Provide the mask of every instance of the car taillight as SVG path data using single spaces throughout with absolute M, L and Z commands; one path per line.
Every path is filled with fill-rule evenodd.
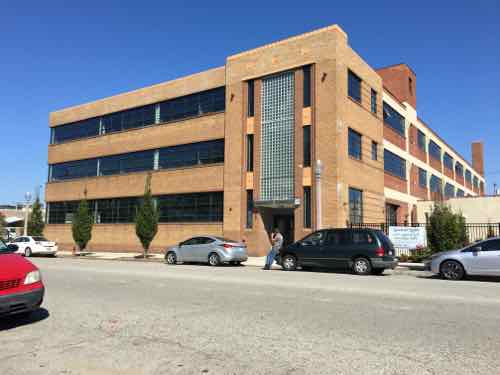
M 376 251 L 376 255 L 381 257 L 385 255 L 385 251 L 383 247 L 379 247 Z
M 228 243 L 224 243 L 223 246 L 225 248 L 230 249 L 234 247 L 234 245 Z

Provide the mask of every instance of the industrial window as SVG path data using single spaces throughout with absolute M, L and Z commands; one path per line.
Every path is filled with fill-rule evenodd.
M 140 198 L 134 197 L 129 198 L 121 198 L 97 200 L 96 203 L 96 223 L 106 224 L 119 223 L 130 223 L 134 222 L 140 202 Z
M 311 105 L 311 66 L 305 66 L 303 69 L 303 76 L 304 74 L 303 81 L 303 106 L 304 108 L 312 106 Z
M 74 161 L 50 165 L 49 181 L 55 181 L 72 179 L 97 176 L 97 159 L 89 159 L 85 160 Z
M 52 128 L 51 139 L 51 143 L 54 144 L 61 143 L 77 139 L 93 137 L 99 135 L 100 129 L 100 118 L 97 117 L 60 126 Z
M 372 141 L 372 146 L 371 150 L 372 156 L 372 160 L 378 160 L 378 143 L 374 141 Z
M 105 134 L 117 132 L 125 130 L 139 128 L 155 124 L 155 105 L 148 105 L 141 107 L 132 109 L 114 113 L 102 117 L 102 133 Z
M 153 170 L 154 166 L 154 150 L 144 151 L 124 154 L 100 158 L 99 173 L 102 176 L 119 174 L 144 171 Z
M 459 197 L 464 197 L 465 195 L 464 191 L 461 189 L 457 189 L 457 191 L 456 196 Z
M 427 188 L 427 171 L 421 168 L 419 168 L 418 171 L 419 182 L 419 186 L 422 188 Z
M 460 162 L 457 161 L 455 164 L 455 172 L 456 176 L 458 176 L 463 177 L 464 173 L 463 166 Z
M 101 134 L 105 134 L 152 125 L 158 122 L 170 122 L 217 112 L 225 111 L 225 87 L 218 88 L 209 90 L 177 98 L 171 99 L 160 103 L 148 105 L 132 109 L 117 112 L 103 116 L 84 120 L 55 127 L 51 132 L 51 143 L 55 144 L 77 139 L 89 138 Z M 157 122 L 156 109 L 158 104 L 160 111 Z
M 200 116 L 205 114 L 223 111 L 225 108 L 225 87 L 218 88 L 177 98 L 160 103 L 160 123 L 169 122 Z
M 312 209 L 311 205 L 312 201 L 311 196 L 311 188 L 309 187 L 304 187 L 303 194 L 303 204 L 304 224 L 304 228 L 311 228 L 312 226 Z
M 384 123 L 389 126 L 402 136 L 405 137 L 405 118 L 394 109 L 390 105 L 383 101 L 383 115 Z
M 479 189 L 479 181 L 477 176 L 474 176 L 473 181 L 473 185 L 475 189 Z
M 429 155 L 436 160 L 441 161 L 441 147 L 437 145 L 434 141 L 430 140 L 429 145 Z
M 348 74 L 348 96 L 352 98 L 354 100 L 360 103 L 361 103 L 361 84 L 362 80 L 355 74 L 351 71 L 349 69 Z
M 430 190 L 433 194 L 434 193 L 442 194 L 442 183 L 441 179 L 434 175 L 432 175 L 430 179 Z
M 304 126 L 303 129 L 303 166 L 306 167 L 310 167 L 311 165 L 311 126 Z
M 371 89 L 371 112 L 375 114 L 377 113 L 377 92 L 373 89 Z
M 65 202 L 51 202 L 47 203 L 48 215 L 48 224 L 66 224 L 71 223 L 75 212 L 76 212 L 80 201 L 67 201 Z M 94 205 L 92 201 L 88 202 L 91 213 L 93 213 L 94 209 Z
M 472 184 L 472 175 L 470 170 L 466 170 L 465 175 L 465 181 L 470 184 Z
M 246 210 L 246 214 L 247 212 L 246 219 L 246 228 L 250 230 L 253 226 L 253 211 L 254 207 L 253 196 L 253 190 L 249 190 L 247 191 Z
M 254 135 L 252 134 L 248 134 L 247 136 L 246 149 L 246 156 L 247 154 L 246 163 L 246 169 L 249 173 L 250 172 L 254 170 Z
M 402 179 L 406 180 L 406 161 L 402 158 L 391 152 L 387 150 L 384 150 L 384 170 L 389 173 L 393 175 Z
M 362 135 L 357 132 L 349 128 L 348 133 L 348 151 L 349 155 L 357 159 L 361 160 L 362 156 Z
M 217 140 L 213 141 L 209 141 L 163 148 L 159 150 L 159 169 L 167 169 L 209 164 L 220 163 L 224 162 L 224 140 Z
M 454 186 L 446 182 L 444 190 L 444 194 L 446 198 L 454 198 L 455 196 L 455 190 Z
M 445 167 L 452 171 L 453 171 L 454 167 L 453 166 L 453 160 L 452 156 L 447 153 L 444 153 L 443 159 L 443 163 Z
M 248 109 L 247 116 L 249 117 L 253 117 L 254 115 L 255 96 L 254 85 L 254 81 L 252 80 L 250 81 L 248 81 Z
M 362 191 L 354 188 L 349 188 L 349 216 L 351 224 L 359 224 L 363 223 L 363 195 Z
M 223 192 L 212 192 L 210 193 L 201 193 L 177 194 L 161 196 L 157 197 L 157 203 L 159 211 L 159 222 L 222 222 L 223 216 Z
M 426 150 L 426 137 L 424 133 L 420 130 L 418 130 L 417 133 L 417 142 L 419 149 L 420 149 L 425 152 Z

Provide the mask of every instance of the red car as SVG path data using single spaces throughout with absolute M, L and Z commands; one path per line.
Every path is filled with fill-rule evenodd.
M 13 253 L 18 250 L 16 245 L 7 245 L 0 239 L 0 316 L 22 313 L 27 313 L 37 309 L 42 304 L 45 290 L 40 271 L 35 265 L 20 255 Z

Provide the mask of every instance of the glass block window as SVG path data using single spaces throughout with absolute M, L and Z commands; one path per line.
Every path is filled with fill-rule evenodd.
M 446 198 L 454 198 L 455 196 L 455 187 L 452 185 L 446 182 L 444 190 L 444 194 Z
M 356 159 L 361 160 L 362 156 L 362 138 L 361 134 L 349 128 L 348 133 L 348 150 L 349 156 L 350 156 Z
M 351 224 L 359 224 L 363 223 L 363 202 L 362 191 L 354 188 L 349 188 L 349 218 Z
M 269 77 L 262 80 L 261 91 L 261 111 L 262 115 L 261 124 L 261 179 L 260 183 L 261 189 L 261 200 L 266 201 L 294 200 L 294 101 L 295 85 L 293 71 Z

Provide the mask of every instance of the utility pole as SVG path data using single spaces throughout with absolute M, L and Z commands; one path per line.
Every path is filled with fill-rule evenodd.
M 29 210 L 29 206 L 32 196 L 31 192 L 26 192 L 25 195 L 25 211 L 24 230 L 24 236 L 27 236 L 28 234 L 28 226 Z

